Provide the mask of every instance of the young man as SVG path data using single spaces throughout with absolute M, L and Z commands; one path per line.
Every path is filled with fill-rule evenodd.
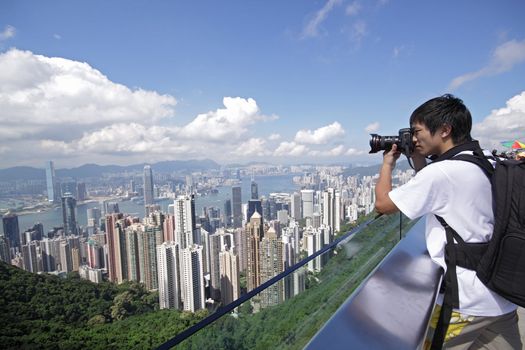
M 404 185 L 392 190 L 392 172 L 400 155 L 395 145 L 385 154 L 376 189 L 376 209 L 379 213 L 390 214 L 400 210 L 411 220 L 426 215 L 426 242 L 428 251 L 433 261 L 446 270 L 444 249 L 446 241 L 445 230 L 435 216 L 440 216 L 467 242 L 486 242 L 492 237 L 493 221 L 491 185 L 486 175 L 478 166 L 469 162 L 449 159 L 451 153 L 463 148 L 467 153 L 479 148 L 479 144 L 471 139 L 470 133 L 472 124 L 470 112 L 461 100 L 451 95 L 444 95 L 425 102 L 413 112 L 410 119 L 415 149 L 411 157 L 417 173 L 413 179 Z M 506 300 L 490 290 L 476 277 L 475 271 L 456 267 L 457 273 L 460 309 L 454 309 L 443 347 L 449 349 L 467 349 L 487 346 L 497 349 L 522 349 L 517 321 L 516 305 Z M 433 317 L 434 323 L 428 331 L 432 335 L 438 317 Z M 426 157 L 431 157 L 435 160 L 427 166 Z M 436 312 L 438 316 L 440 307 L 436 307 Z M 442 301 L 442 296 L 438 300 L 439 305 Z

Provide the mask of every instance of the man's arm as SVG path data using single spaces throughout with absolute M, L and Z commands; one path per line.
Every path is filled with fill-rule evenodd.
M 379 174 L 379 178 L 375 190 L 376 199 L 375 206 L 376 211 L 382 214 L 389 214 L 397 212 L 399 210 L 390 198 L 388 194 L 392 189 L 392 172 L 395 167 L 396 161 L 399 158 L 400 154 L 397 150 L 397 146 L 395 143 L 391 150 L 384 153 L 383 163 Z

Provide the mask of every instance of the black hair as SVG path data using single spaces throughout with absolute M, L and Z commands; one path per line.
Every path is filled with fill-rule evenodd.
M 427 127 L 433 136 L 438 129 L 445 124 L 451 125 L 451 136 L 454 143 L 459 144 L 471 140 L 470 134 L 472 126 L 472 119 L 470 111 L 464 104 L 462 100 L 450 94 L 444 95 L 431 99 L 419 106 L 412 114 L 410 118 L 411 127 L 415 122 L 423 124 Z

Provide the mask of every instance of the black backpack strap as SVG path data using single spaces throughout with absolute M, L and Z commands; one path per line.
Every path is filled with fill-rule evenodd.
M 431 345 L 431 350 L 437 350 L 442 348 L 448 328 L 452 314 L 453 308 L 459 308 L 459 294 L 456 269 L 457 264 L 454 240 L 454 236 L 457 236 L 464 243 L 461 237 L 448 225 L 444 219 L 436 215 L 436 217 L 445 229 L 447 241 L 445 247 L 445 262 L 447 266 L 447 270 L 445 274 L 443 283 L 445 283 L 446 287 L 444 293 L 444 297 L 440 314 Z

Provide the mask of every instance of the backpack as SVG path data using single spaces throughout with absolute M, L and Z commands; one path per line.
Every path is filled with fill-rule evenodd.
M 490 289 L 506 299 L 525 308 L 525 161 L 493 158 L 496 163 L 495 169 L 483 153 L 476 140 L 453 148 L 434 161 L 449 159 L 470 162 L 479 166 L 490 179 L 493 197 L 494 227 L 491 241 L 484 243 L 466 243 L 441 217 L 435 216 L 445 229 L 447 241 L 445 248 L 445 260 L 447 268 L 442 285 L 444 296 L 443 304 L 431 348 L 438 349 L 442 347 L 452 312 L 452 308 L 459 308 L 459 302 L 456 266 L 476 271 L 477 277 Z M 465 150 L 471 150 L 473 154 L 457 154 Z

